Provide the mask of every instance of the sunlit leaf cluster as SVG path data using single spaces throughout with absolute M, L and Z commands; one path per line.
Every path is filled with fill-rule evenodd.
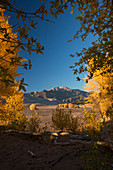
M 109 72 L 109 67 L 107 68 L 105 63 L 103 67 L 99 70 L 96 70 L 93 76 L 93 79 L 89 81 L 85 88 L 86 89 L 91 91 L 91 94 L 89 96 L 89 100 L 88 100 L 92 105 L 94 109 L 102 115 L 102 117 L 106 117 L 107 116 L 112 118 L 113 116 L 113 72 Z M 92 67 L 93 63 L 94 64 L 93 60 L 91 60 L 88 69 L 90 72 L 90 66 Z M 87 79 L 87 77 L 83 79 Z

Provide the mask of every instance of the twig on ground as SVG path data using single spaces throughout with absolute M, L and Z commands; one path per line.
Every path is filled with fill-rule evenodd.
M 35 155 L 32 151 L 28 150 L 28 153 L 30 153 L 31 157 L 36 158 L 36 153 Z

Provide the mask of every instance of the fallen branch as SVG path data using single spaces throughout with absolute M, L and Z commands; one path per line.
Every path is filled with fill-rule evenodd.
M 53 135 L 54 137 L 54 144 L 57 145 L 61 145 L 63 146 L 70 145 L 78 143 L 84 145 L 88 144 L 92 144 L 91 138 L 92 139 L 90 136 L 86 136 L 76 135 L 64 132 L 60 133 L 56 133 L 50 132 L 49 134 Z M 95 141 L 92 143 L 99 145 L 104 145 L 108 146 L 113 152 L 113 141 L 108 139 L 106 139 L 102 141 Z M 63 143 L 57 142 L 59 136 L 66 136 L 64 135 L 69 136 L 72 138 L 77 139 L 75 140 L 70 139 L 68 142 Z M 25 131 L 13 130 L 7 130 L 4 132 L 13 132 L 22 134 L 35 135 L 39 135 L 39 134 L 32 132 Z
M 36 153 L 35 155 L 32 151 L 28 150 L 28 153 L 30 153 L 31 157 L 36 158 Z
M 15 130 L 7 130 L 4 132 L 12 132 L 22 134 L 27 134 L 34 135 L 34 132 L 25 131 Z
M 91 137 L 89 136 L 82 135 L 84 136 L 80 135 L 69 134 L 70 137 L 75 139 L 84 140 L 91 140 Z
M 112 142 L 105 140 L 107 141 L 96 141 L 94 142 L 90 141 L 76 140 L 71 140 L 68 142 L 63 143 L 57 142 L 53 143 L 56 145 L 60 145 L 63 146 L 76 144 L 79 143 L 77 144 L 82 144 L 85 148 L 85 145 L 89 144 L 93 144 L 91 143 L 99 145 L 104 145 L 108 147 L 113 151 L 113 142 L 111 141 Z
M 89 141 L 75 140 L 69 140 L 69 141 L 64 143 L 58 142 L 53 143 L 56 145 L 59 145 L 63 146 L 77 144 L 78 143 L 84 145 L 93 143 L 91 142 L 93 141 Z

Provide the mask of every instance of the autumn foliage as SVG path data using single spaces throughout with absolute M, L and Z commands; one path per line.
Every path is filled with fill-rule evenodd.
M 111 68 L 106 67 L 106 62 L 103 67 L 100 69 L 96 70 L 93 76 L 93 80 L 92 78 L 84 88 L 91 91 L 91 93 L 88 100 L 92 105 L 95 110 L 101 114 L 103 118 L 107 116 L 110 117 L 112 117 L 113 115 L 113 109 L 112 111 L 113 105 L 113 73 L 108 71 Z M 90 69 L 94 63 L 92 58 L 92 60 L 90 62 L 89 66 L 88 68 L 90 73 Z M 110 58 L 109 55 L 106 57 Z
M 0 27 L 2 31 L 0 33 L 0 102 L 0 120 L 2 124 L 3 122 L 7 125 L 12 123 L 14 120 L 19 119 L 19 115 L 23 108 L 22 103 L 23 105 L 23 93 L 22 91 L 18 91 L 18 84 L 15 79 L 15 78 L 19 76 L 20 74 L 17 73 L 17 69 L 22 63 L 22 59 L 21 62 L 14 62 L 14 64 L 11 64 L 12 61 L 19 56 L 18 52 L 18 48 L 16 48 L 17 44 L 13 42 L 10 42 L 10 39 L 17 39 L 16 33 L 15 35 L 12 31 L 12 30 L 11 26 L 8 23 L 8 17 L 5 17 L 3 13 L 3 10 L 0 9 L 1 14 L 0 17 Z M 4 37 L 9 37 L 9 41 L 3 41 Z
M 8 42 L 6 41 L 3 42 L 4 37 L 7 36 L 11 37 L 11 38 L 15 38 L 17 37 L 15 33 L 14 35 L 12 32 L 12 29 L 10 25 L 8 23 L 8 18 L 4 16 L 3 12 L 4 11 L 0 9 L 1 13 L 0 18 L 0 28 L 3 30 L 0 33 L 0 73 L 1 71 L 0 80 L 0 89 L 3 89 L 1 90 L 0 91 L 0 98 L 3 97 L 3 98 L 11 95 L 13 91 L 12 86 L 12 81 L 18 76 L 17 71 L 18 64 L 11 65 L 10 62 L 15 59 L 18 55 L 18 51 L 19 50 L 15 49 L 16 44 L 10 42 L 10 41 L 10 37 Z M 9 51 L 12 51 L 10 54 Z M 9 82 L 6 81 L 9 80 Z M 7 86 L 7 90 L 6 88 Z

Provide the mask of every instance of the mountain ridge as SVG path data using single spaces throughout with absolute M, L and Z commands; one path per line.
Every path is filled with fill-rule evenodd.
M 67 103 L 74 103 L 78 104 L 80 103 L 84 103 L 85 99 L 88 95 L 88 92 L 83 91 L 79 89 L 71 89 L 67 87 L 59 86 L 60 87 L 55 87 L 48 90 L 37 91 L 26 93 L 24 95 L 24 102 L 27 103 L 39 103 L 43 105 L 43 104 L 47 105 L 45 104 L 50 104 Z

